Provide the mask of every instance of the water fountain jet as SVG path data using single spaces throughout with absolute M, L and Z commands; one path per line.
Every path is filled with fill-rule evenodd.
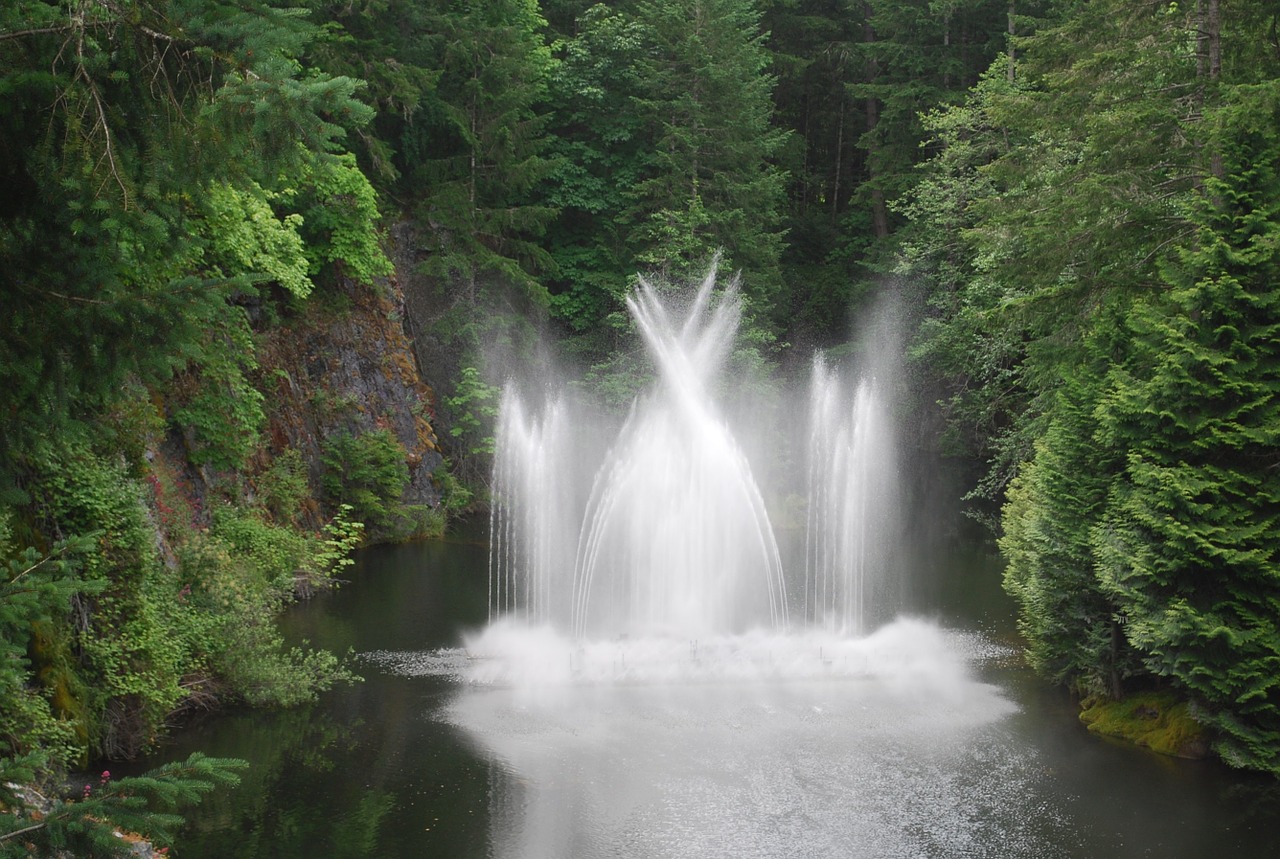
M 644 278 L 626 303 L 656 373 L 650 389 L 636 400 L 597 462 L 587 454 L 586 435 L 598 433 L 560 393 L 547 393 L 531 407 L 526 392 L 509 382 L 503 396 L 495 459 L 490 591 L 492 616 L 545 626 L 580 644 L 618 639 L 708 642 L 701 656 L 734 652 L 730 639 L 760 632 L 784 638 L 797 615 L 807 627 L 838 637 L 869 632 L 866 604 L 873 589 L 871 568 L 883 566 L 878 540 L 885 513 L 875 502 L 891 470 L 892 446 L 878 386 L 864 379 L 852 397 L 823 359 L 815 360 L 809 417 L 806 556 L 791 587 L 765 498 L 784 498 L 792 487 L 762 487 L 741 442 L 745 428 L 729 419 L 721 396 L 742 313 L 736 282 L 719 289 L 714 265 L 686 306 Z M 654 654 L 673 652 L 665 646 L 637 649 Z

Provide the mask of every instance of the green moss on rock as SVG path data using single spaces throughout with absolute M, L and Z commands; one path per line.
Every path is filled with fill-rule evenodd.
M 1100 697 L 1082 700 L 1081 720 L 1091 732 L 1121 739 L 1166 755 L 1187 758 L 1202 758 L 1208 754 L 1209 742 L 1205 729 L 1193 717 L 1187 702 L 1178 700 L 1171 693 L 1137 693 L 1117 702 Z

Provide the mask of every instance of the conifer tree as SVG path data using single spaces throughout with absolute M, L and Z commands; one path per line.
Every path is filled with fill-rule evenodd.
M 623 216 L 636 184 L 653 168 L 653 142 L 634 102 L 644 92 L 640 63 L 648 48 L 645 27 L 631 16 L 597 3 L 578 18 L 574 37 L 557 43 L 558 63 L 551 80 L 550 99 L 553 107 L 552 134 L 548 152 L 555 163 L 545 182 L 545 197 L 560 212 L 548 234 L 550 252 L 556 262 L 552 288 L 552 307 L 557 316 L 597 352 L 609 349 L 607 317 L 622 312 L 622 297 L 634 279 L 636 263 L 626 242 L 628 226 Z
M 998 544 L 1007 561 L 1003 585 L 1019 604 L 1019 624 L 1027 643 L 1028 662 L 1040 673 L 1085 695 L 1102 694 L 1118 701 L 1124 694 L 1124 681 L 1144 670 L 1122 630 L 1123 612 L 1114 595 L 1098 583 L 1090 534 L 1102 515 L 1112 485 L 1123 464 L 1123 452 L 1097 436 L 1095 412 L 1103 378 L 1113 358 L 1124 354 L 1127 331 L 1123 325 L 1123 315 L 1114 309 L 1105 315 L 1109 324 L 1100 324 L 1089 345 L 1090 361 L 1077 369 L 1055 393 L 1047 425 L 1034 443 L 1034 456 L 1022 465 L 1008 489 L 1002 513 L 1003 535 Z
M 436 0 L 427 25 L 437 34 L 433 41 L 433 64 L 440 72 L 434 91 L 406 138 L 406 156 L 413 169 L 403 187 L 412 197 L 416 214 L 431 230 L 426 270 L 434 276 L 456 278 L 472 301 L 483 277 L 496 275 L 521 286 L 536 300 L 545 300 L 545 289 L 532 273 L 548 268 L 550 260 L 538 241 L 554 211 L 536 200 L 532 191 L 550 167 L 543 154 L 545 115 L 540 111 L 553 61 L 542 35 L 545 24 L 535 0 L 494 0 L 484 3 Z
M 637 15 L 652 39 L 649 57 L 642 66 L 645 94 L 636 104 L 649 128 L 655 152 L 652 170 L 634 188 L 634 202 L 626 214 L 632 225 L 630 241 L 636 259 L 677 279 L 699 274 L 714 251 L 724 249 L 724 267 L 743 271 L 744 294 L 762 319 L 773 311 L 780 292 L 781 214 L 785 178 L 773 161 L 787 135 L 771 126 L 773 77 L 768 70 L 769 57 L 760 28 L 760 14 L 753 0 L 651 0 L 640 4 Z
M 174 832 L 184 821 L 177 812 L 181 807 L 200 803 L 204 796 L 218 787 L 232 787 L 239 783 L 238 771 L 249 765 L 245 761 L 226 758 L 212 758 L 196 751 L 185 760 L 166 764 L 139 776 L 113 779 L 107 770 L 85 786 L 81 795 L 55 800 L 49 810 L 36 816 L 22 811 L 0 815 L 0 857 L 13 857 L 73 855 L 85 857 L 134 857 L 134 839 L 126 839 L 124 834 L 143 837 L 158 845 L 172 844 Z
M 1148 669 L 1188 692 L 1199 705 L 1201 717 L 1219 733 L 1218 751 L 1232 764 L 1280 772 L 1280 473 L 1275 464 L 1280 442 L 1280 258 L 1280 105 L 1273 89 L 1240 88 L 1214 116 L 1224 130 L 1209 145 L 1224 166 L 1221 179 L 1209 174 L 1195 210 L 1196 238 L 1164 271 L 1169 298 L 1139 308 L 1132 323 L 1137 335 L 1132 360 L 1115 368 L 1101 413 L 1103 436 L 1126 452 L 1123 474 L 1112 490 L 1105 517 L 1092 533 L 1102 584 L 1126 609 L 1128 638 L 1145 656 Z

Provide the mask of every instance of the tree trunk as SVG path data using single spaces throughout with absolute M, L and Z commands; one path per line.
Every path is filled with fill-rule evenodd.
M 879 107 L 878 98 L 869 94 L 865 100 L 865 106 L 868 147 L 868 172 L 871 188 L 871 212 L 874 236 L 879 240 L 889 236 L 887 206 L 883 190 L 876 186 L 877 172 L 875 165 L 876 157 L 876 146 L 873 135 L 879 120 Z M 875 42 L 876 36 L 871 20 L 871 11 L 869 6 L 864 6 L 864 44 L 870 45 Z M 873 54 L 869 53 L 865 68 L 865 82 L 872 85 L 878 77 L 879 69 Z
M 1007 8 L 1007 19 L 1008 53 L 1009 60 L 1007 70 L 1007 79 L 1009 83 L 1013 83 L 1015 79 L 1016 52 L 1013 41 L 1016 34 L 1016 25 L 1015 20 L 1016 8 L 1016 4 L 1015 0 L 1009 0 Z
M 1207 53 L 1207 76 L 1211 87 L 1221 79 L 1221 23 L 1220 0 L 1208 0 L 1204 25 Z M 1219 179 L 1226 178 L 1222 154 L 1215 148 L 1210 160 L 1210 174 Z
M 1123 689 L 1118 664 L 1122 638 L 1121 625 L 1113 619 L 1111 626 L 1111 632 L 1109 678 L 1109 692 L 1112 699 L 1118 702 L 1123 696 Z

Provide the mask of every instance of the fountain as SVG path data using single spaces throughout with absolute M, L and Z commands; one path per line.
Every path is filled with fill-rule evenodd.
M 628 304 L 656 374 L 623 421 L 609 423 L 575 400 L 569 385 L 508 384 L 503 395 L 494 472 L 489 574 L 490 621 L 459 648 L 382 656 L 399 674 L 449 676 L 458 686 L 439 713 L 489 761 L 489 855 L 500 857 L 625 857 L 1023 855 L 981 852 L 1008 846 L 985 828 L 992 808 L 1024 807 L 1029 767 L 994 727 L 1014 709 L 994 687 L 971 679 L 968 666 L 999 653 L 981 637 L 912 618 L 893 618 L 891 563 L 904 554 L 894 526 L 896 473 L 887 365 L 841 374 L 822 356 L 814 360 L 807 392 L 777 409 L 735 405 L 730 358 L 741 312 L 736 288 L 717 289 L 714 269 L 686 301 L 643 280 Z M 784 432 L 763 424 L 775 412 L 788 422 Z
M 804 608 L 808 622 L 839 633 L 860 634 L 866 630 L 870 617 L 868 602 L 889 564 L 887 535 L 892 534 L 897 480 L 895 453 L 882 394 L 874 378 L 859 379 L 851 403 L 837 375 L 819 354 L 814 360 L 811 379 Z
M 726 671 L 721 657 L 730 652 L 753 673 L 797 670 L 793 652 L 797 642 L 814 651 L 813 664 L 831 669 L 850 637 L 870 631 L 868 605 L 889 558 L 884 535 L 890 532 L 895 460 L 884 395 L 874 378 L 863 378 L 851 391 L 823 357 L 815 358 L 810 386 L 807 475 L 804 487 L 772 486 L 765 493 L 742 443 L 743 427 L 732 422 L 721 399 L 742 310 L 736 282 L 719 291 L 714 265 L 686 304 L 643 278 L 627 303 L 657 375 L 620 427 L 604 430 L 561 389 L 537 386 L 538 401 L 510 382 L 504 390 L 497 434 L 491 527 L 490 603 L 492 635 L 470 644 L 479 655 L 518 650 L 521 678 L 545 676 L 528 659 L 559 665 L 546 676 L 638 676 L 648 670 L 667 678 L 674 662 L 693 675 Z M 807 520 L 804 559 L 785 565 L 765 498 L 783 498 L 803 492 Z M 527 635 L 519 643 L 497 644 L 513 625 L 544 629 L 536 645 Z M 592 655 L 592 648 L 606 641 L 613 656 Z M 593 453 L 593 440 L 611 438 L 605 449 Z M 824 643 L 809 639 L 818 631 L 830 638 Z M 621 640 L 630 659 L 616 655 Z

